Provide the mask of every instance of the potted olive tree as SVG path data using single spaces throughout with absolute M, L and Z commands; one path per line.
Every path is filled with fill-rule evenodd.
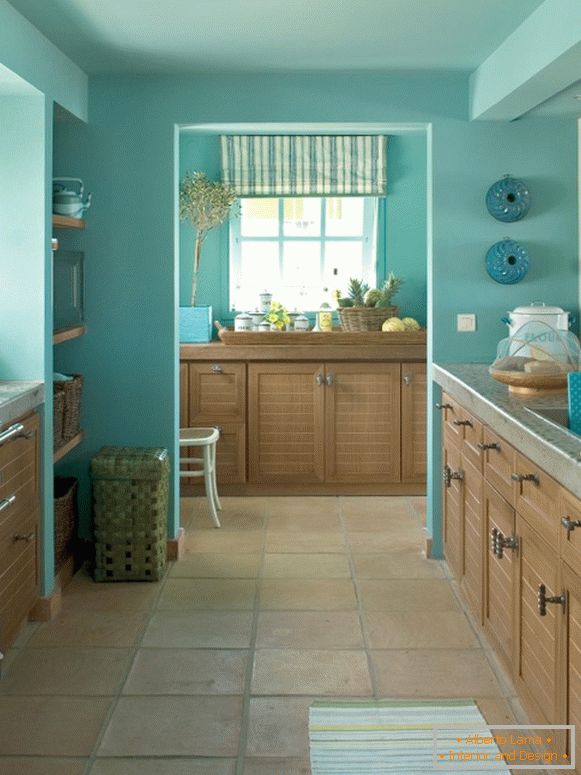
M 195 306 L 202 245 L 211 230 L 223 223 L 229 216 L 238 197 L 234 189 L 220 181 L 211 181 L 203 172 L 187 172 L 181 183 L 179 194 L 179 212 L 181 220 L 189 220 L 196 231 L 194 247 L 191 299 L 191 307 L 180 307 L 180 341 L 188 342 L 207 341 L 211 340 L 212 312 L 211 306 Z

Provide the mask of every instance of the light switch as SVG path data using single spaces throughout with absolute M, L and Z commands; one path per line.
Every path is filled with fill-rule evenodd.
M 476 315 L 472 313 L 462 313 L 457 315 L 457 332 L 474 332 L 476 329 Z

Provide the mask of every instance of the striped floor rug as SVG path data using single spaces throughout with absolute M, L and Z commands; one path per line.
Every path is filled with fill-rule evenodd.
M 312 775 L 425 775 L 429 773 L 453 773 L 457 775 L 473 775 L 478 772 L 510 773 L 509 769 L 501 762 L 497 761 L 489 765 L 472 763 L 465 768 L 460 762 L 455 762 L 447 770 L 442 763 L 434 768 L 433 725 L 456 724 L 470 734 L 465 725 L 474 725 L 473 733 L 487 734 L 486 722 L 474 702 L 454 700 L 414 701 L 399 700 L 371 702 L 316 702 L 309 709 L 309 732 Z M 457 739 L 459 732 L 439 733 L 442 744 L 438 752 L 459 749 Z M 498 751 L 495 745 L 487 748 L 492 758 Z

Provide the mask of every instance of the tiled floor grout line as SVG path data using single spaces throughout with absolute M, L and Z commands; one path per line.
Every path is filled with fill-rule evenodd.
M 112 702 L 108 710 L 93 748 L 84 771 L 84 775 L 90 775 L 97 758 L 97 754 L 114 713 L 122 696 L 123 689 L 126 683 L 135 661 L 138 651 L 140 648 L 152 618 L 157 608 L 158 603 L 169 576 L 173 561 L 167 564 L 165 573 L 155 596 L 150 604 L 147 620 L 141 634 L 136 640 L 130 650 L 130 657 L 128 663 L 127 669 L 119 684 L 118 691 L 112 697 Z
M 250 706 L 252 679 L 253 677 L 259 614 L 260 608 L 260 599 L 266 552 L 266 545 L 269 514 L 267 514 L 268 501 L 264 501 L 263 506 L 262 546 L 259 567 L 257 572 L 250 640 L 248 648 L 248 659 L 244 683 L 243 700 L 238 753 L 235 770 L 235 775 L 244 775 L 245 763 L 250 717 Z
M 363 639 L 363 647 L 365 652 L 373 698 L 379 699 L 378 683 L 373 662 L 370 651 L 369 637 L 359 585 L 348 532 L 345 522 L 345 518 L 343 512 L 343 498 L 338 498 L 339 518 L 345 543 L 345 552 L 350 568 L 352 581 L 354 588 L 357 605 L 357 611 Z

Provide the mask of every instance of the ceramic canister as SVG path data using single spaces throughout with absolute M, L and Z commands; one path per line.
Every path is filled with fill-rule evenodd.
M 261 312 L 265 313 L 269 311 L 272 300 L 272 294 L 265 291 L 259 295 L 260 305 L 259 305 Z
M 306 316 L 301 314 L 297 316 L 294 322 L 294 331 L 309 331 L 309 321 Z
M 253 327 L 253 323 L 251 315 L 243 312 L 236 316 L 234 322 L 234 331 L 252 331 Z
M 258 327 L 258 330 L 262 332 L 271 330 L 271 326 L 269 322 L 267 321 L 261 321 Z
M 257 311 L 253 311 L 255 312 L 250 313 L 252 321 L 253 330 L 259 330 L 260 323 L 262 322 L 264 317 L 264 313 Z

